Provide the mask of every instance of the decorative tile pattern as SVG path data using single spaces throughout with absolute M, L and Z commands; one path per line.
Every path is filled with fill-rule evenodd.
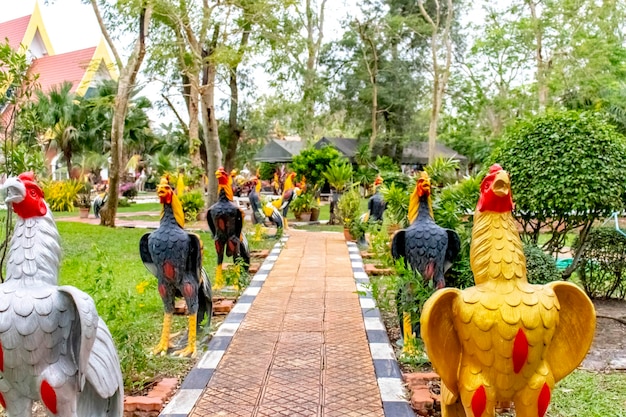
M 379 395 L 382 400 L 384 414 L 370 414 L 365 410 L 361 411 L 353 410 L 351 412 L 359 412 L 362 417 L 372 415 L 388 417 L 414 417 L 415 413 L 406 399 L 406 394 L 401 377 L 401 373 L 395 357 L 393 349 L 390 344 L 377 307 L 371 293 L 367 290 L 369 282 L 369 277 L 364 271 L 363 263 L 357 245 L 352 242 L 347 242 L 352 264 L 354 277 L 358 288 L 366 291 L 365 295 L 361 294 L 359 298 L 362 314 L 378 384 Z M 335 409 L 330 409 L 323 416 L 349 416 L 358 414 L 343 413 L 337 413 Z
M 242 392 L 236 392 L 223 387 L 221 392 L 215 391 L 210 394 L 216 394 L 214 399 L 204 404 L 199 398 L 206 399 L 209 388 L 204 389 L 210 381 L 234 335 L 241 326 L 254 298 L 256 298 L 261 287 L 255 285 L 251 291 L 246 294 L 246 302 L 249 297 L 251 302 L 237 303 L 209 344 L 209 348 L 195 367 L 190 372 L 181 385 L 181 388 L 162 411 L 159 417 L 176 417 L 189 416 L 195 406 L 194 413 L 206 417 L 213 416 L 244 417 L 252 416 L 257 398 L 260 392 L 260 385 L 255 395 L 250 379 L 241 386 Z M 254 280 L 264 283 L 286 241 L 284 237 L 274 247 L 262 265 L 262 270 L 255 275 Z M 203 410 L 197 407 L 202 403 L 205 407 Z M 267 353 L 271 353 L 275 339 L 270 349 Z M 222 397 L 222 402 L 216 399 Z M 254 396 L 254 401 L 250 400 Z

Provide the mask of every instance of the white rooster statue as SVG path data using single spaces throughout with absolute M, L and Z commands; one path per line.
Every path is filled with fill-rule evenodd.
M 41 400 L 49 417 L 121 417 L 123 413 L 123 383 L 118 357 L 110 332 L 98 315 L 94 302 L 89 295 L 72 286 L 58 286 L 57 282 L 61 253 L 58 233 L 55 222 L 32 173 L 25 173 L 8 179 L 2 188 L 6 193 L 5 202 L 18 216 L 10 246 L 5 282 L 0 285 L 0 403 L 9 417 L 31 417 L 33 401 Z

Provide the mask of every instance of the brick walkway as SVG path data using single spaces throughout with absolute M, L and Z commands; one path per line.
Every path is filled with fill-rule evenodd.
M 415 417 L 406 400 L 400 373 L 377 310 L 370 295 L 363 294 L 367 279 L 356 244 L 346 244 L 342 234 L 303 232 L 292 230 L 283 247 L 279 244 L 274 248 L 236 305 L 209 344 L 209 350 L 185 379 L 178 393 L 162 412 L 161 417 L 191 417 L 226 416 L 234 417 L 291 416 Z

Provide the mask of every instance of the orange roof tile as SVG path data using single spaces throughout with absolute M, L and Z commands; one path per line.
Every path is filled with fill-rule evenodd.
M 13 20 L 2 23 L 0 23 L 0 42 L 4 42 L 5 38 L 9 38 L 9 44 L 11 48 L 17 50 L 19 47 L 23 39 L 31 18 L 31 14 L 27 16 L 21 17 Z
M 30 70 L 32 74 L 40 74 L 38 81 L 43 92 L 48 92 L 53 87 L 67 81 L 71 82 L 73 85 L 71 92 L 75 92 L 87 70 L 94 55 L 96 47 L 91 47 L 86 49 L 50 56 L 45 56 L 34 60 Z

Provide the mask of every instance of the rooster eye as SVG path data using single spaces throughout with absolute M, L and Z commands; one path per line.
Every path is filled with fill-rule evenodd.
M 30 194 L 33 198 L 34 196 L 35 198 L 36 194 L 35 190 L 30 190 Z

